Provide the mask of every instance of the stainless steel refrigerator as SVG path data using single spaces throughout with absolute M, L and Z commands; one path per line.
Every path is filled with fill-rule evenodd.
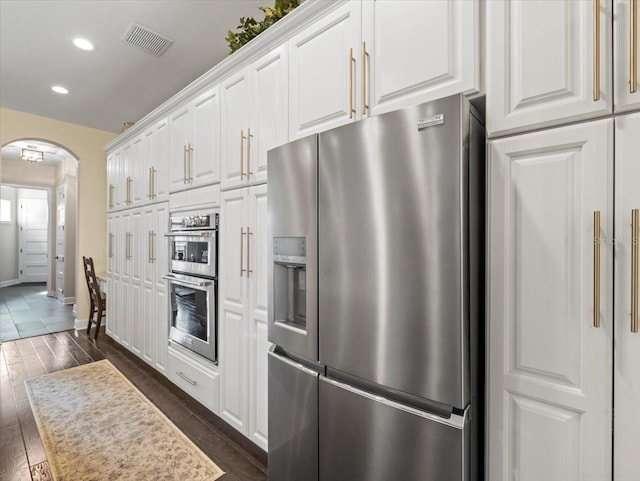
M 482 118 L 463 95 L 458 95 L 378 116 L 293 142 L 268 152 L 270 266 L 268 339 L 274 344 L 269 359 L 269 481 L 459 481 L 482 480 L 484 341 L 484 231 L 485 142 Z

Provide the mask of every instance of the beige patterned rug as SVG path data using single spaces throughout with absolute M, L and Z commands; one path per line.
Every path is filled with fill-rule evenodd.
M 212 481 L 225 474 L 175 426 L 106 359 L 26 381 L 27 391 L 43 442 L 54 479 L 58 481 L 143 481 L 147 480 L 160 481 Z

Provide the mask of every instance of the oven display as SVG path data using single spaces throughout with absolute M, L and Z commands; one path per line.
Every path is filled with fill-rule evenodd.
M 209 342 L 208 335 L 208 291 L 190 288 L 177 285 L 173 285 L 171 293 L 171 326 L 183 332 L 199 339 L 205 342 Z

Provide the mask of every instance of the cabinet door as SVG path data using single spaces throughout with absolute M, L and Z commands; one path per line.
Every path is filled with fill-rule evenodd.
M 611 477 L 612 357 L 612 253 L 610 242 L 613 232 L 613 132 L 611 119 L 490 142 L 489 148 L 489 207 L 488 272 L 489 294 L 488 325 L 488 451 L 488 479 L 495 481 L 517 479 L 556 481 L 607 481 Z M 594 211 L 601 213 L 600 238 L 599 289 L 594 287 L 597 269 L 594 253 Z M 596 328 L 594 312 L 597 297 L 599 301 Z
M 129 171 L 129 175 L 131 179 L 130 184 L 130 200 L 133 206 L 140 206 L 146 198 L 147 193 L 145 180 L 147 180 L 146 173 L 146 159 L 145 136 L 141 135 L 132 141 L 129 162 L 130 167 Z
M 187 168 L 186 164 L 187 160 L 187 139 L 189 124 L 189 107 L 185 105 L 172 113 L 169 117 L 169 153 L 168 157 L 169 167 L 169 191 L 172 192 L 186 189 L 190 186 L 186 183 L 187 173 Z
M 252 102 L 251 119 L 252 134 L 250 155 L 249 182 L 267 182 L 267 151 L 288 141 L 288 65 L 286 45 L 282 45 L 251 65 L 252 83 L 252 90 L 250 98 Z
M 168 195 L 169 185 L 168 181 L 169 177 L 168 172 L 169 165 L 168 161 L 169 143 L 169 134 L 168 121 L 164 119 L 155 125 L 154 130 L 154 137 L 151 143 L 150 164 L 153 169 L 151 182 L 153 194 L 153 200 L 156 202 L 168 201 Z
M 195 186 L 207 185 L 220 181 L 220 91 L 218 85 L 199 97 L 192 104 L 192 131 L 191 138 L 188 142 L 189 153 L 187 166 L 188 176 L 191 180 L 191 184 Z
M 120 157 L 120 166 L 119 187 L 116 191 L 120 192 L 120 197 L 118 205 L 119 207 L 124 208 L 131 206 L 131 179 L 132 175 L 131 154 L 131 144 L 127 144 L 122 149 Z
M 267 185 L 249 188 L 250 221 L 249 248 L 250 271 L 249 276 L 249 424 L 249 436 L 251 440 L 263 449 L 267 450 L 267 430 L 268 424 L 267 393 L 267 382 L 268 374 L 267 363 L 270 344 L 267 339 L 267 274 L 268 270 L 267 241 Z
M 142 346 L 143 310 L 142 299 L 143 297 L 142 286 L 147 250 L 147 237 L 144 224 L 143 213 L 142 209 L 137 209 L 131 212 L 131 234 L 130 245 L 131 264 L 130 297 L 129 304 L 125 304 L 125 308 L 128 312 L 128 330 L 131 349 L 135 354 L 141 356 Z
M 114 200 L 114 190 L 116 178 L 116 161 L 115 152 L 113 152 L 108 154 L 107 159 L 107 208 L 110 212 L 115 207 Z
M 250 71 L 248 66 L 226 80 L 221 84 L 221 111 L 222 118 L 221 122 L 222 134 L 221 158 L 222 172 L 221 187 L 224 189 L 233 187 L 247 183 L 248 173 L 247 157 L 248 153 L 248 130 L 249 126 L 248 109 L 250 101 L 249 96 L 251 92 L 250 85 Z
M 161 372 L 166 372 L 169 328 L 168 313 L 169 308 L 166 281 L 161 277 L 169 272 L 168 249 L 168 240 L 164 235 L 169 229 L 168 203 L 157 204 L 155 208 L 155 223 L 152 240 L 155 271 L 154 305 L 155 309 L 151 327 L 152 331 L 147 334 L 155 343 L 154 356 L 155 367 Z
M 487 127 L 490 135 L 524 130 L 528 128 L 548 126 L 601 115 L 612 111 L 612 46 L 611 1 L 599 0 L 600 30 L 599 42 L 600 50 L 599 62 L 595 61 L 593 1 L 564 0 L 551 2 L 543 0 L 525 1 L 506 0 L 487 2 L 487 66 L 487 99 Z M 599 78 L 600 88 L 595 87 L 594 78 Z
M 361 1 L 352 0 L 328 14 L 289 40 L 290 69 L 289 74 L 289 119 L 290 141 L 299 138 L 348 123 L 360 117 L 360 95 L 355 94 L 361 79 L 359 54 L 360 43 Z
M 154 361 L 155 337 L 155 322 L 154 318 L 156 314 L 155 299 L 154 295 L 156 270 L 153 261 L 153 249 L 152 245 L 153 239 L 152 233 L 155 227 L 155 210 L 154 206 L 148 206 L 142 211 L 143 219 L 144 252 L 142 261 L 143 265 L 142 302 L 141 315 L 139 319 L 141 340 L 141 357 L 148 363 L 153 365 Z
M 640 458 L 638 454 L 638 433 L 640 433 L 640 417 L 637 412 L 640 405 L 640 332 L 632 332 L 632 293 L 636 296 L 635 310 L 638 310 L 638 255 L 632 256 L 633 248 L 638 252 L 640 239 L 632 237 L 632 222 L 633 210 L 640 218 L 640 113 L 616 117 L 616 174 L 615 268 L 615 307 L 616 319 L 615 323 L 614 386 L 615 413 L 614 438 L 614 475 L 616 481 L 636 481 L 640 472 Z M 632 280 L 633 263 L 635 263 L 635 286 Z
M 369 108 L 362 106 L 361 115 L 374 115 L 462 92 L 478 91 L 480 87 L 479 62 L 479 2 L 436 0 L 422 2 L 410 0 L 377 0 L 362 2 L 363 45 L 358 49 L 358 61 L 364 64 L 365 74 L 361 94 Z
M 614 74 L 615 90 L 615 111 L 620 112 L 640 108 L 640 78 L 638 74 L 638 61 L 640 46 L 640 37 L 637 31 L 640 26 L 640 8 L 636 7 L 635 36 L 631 26 L 632 5 L 635 0 L 614 0 L 614 53 L 616 61 Z M 635 47 L 635 88 L 633 93 L 631 89 L 631 76 L 632 70 L 631 59 L 632 47 L 635 40 Z
M 246 251 L 248 219 L 247 189 L 237 189 L 221 193 L 221 237 L 219 257 L 220 261 L 220 308 L 219 341 L 220 353 L 219 364 L 221 372 L 221 381 L 220 416 L 244 435 L 248 434 L 247 420 L 248 392 L 248 368 L 247 335 L 248 329 L 247 308 L 247 258 Z

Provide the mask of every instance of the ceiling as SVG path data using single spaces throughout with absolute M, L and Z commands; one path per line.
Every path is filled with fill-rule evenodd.
M 2 147 L 0 153 L 2 160 L 18 160 L 23 161 L 20 157 L 22 148 L 41 151 L 44 155 L 44 160 L 40 162 L 40 165 L 56 165 L 69 159 L 75 158 L 67 150 L 50 143 L 42 141 L 29 139 L 11 142 Z
M 82 125 L 119 133 L 124 122 L 138 120 L 225 58 L 228 53 L 228 45 L 224 39 L 228 30 L 237 28 L 240 16 L 264 17 L 257 6 L 273 4 L 271 0 L 50 0 L 0 0 L 0 106 Z M 124 41 L 123 37 L 133 22 L 175 41 L 162 56 L 158 57 Z M 77 36 L 91 41 L 96 48 L 92 51 L 84 51 L 74 46 L 73 41 Z M 59 84 L 70 90 L 67 95 L 56 94 L 50 88 Z

